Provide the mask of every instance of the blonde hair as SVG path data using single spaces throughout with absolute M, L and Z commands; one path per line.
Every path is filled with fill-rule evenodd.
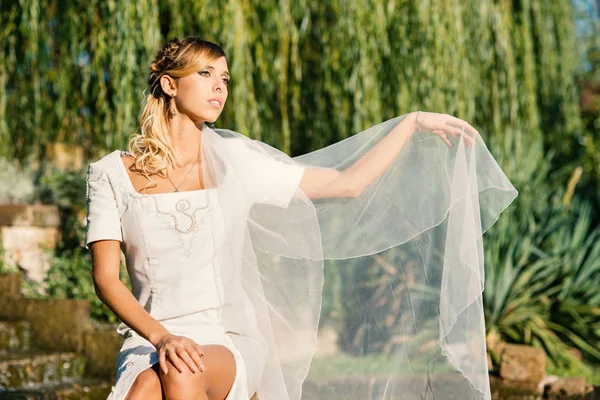
M 169 130 L 168 120 L 170 116 L 171 102 L 175 100 L 162 90 L 160 79 L 164 74 L 176 79 L 196 72 L 215 59 L 226 56 L 224 52 L 217 44 L 195 37 L 189 37 L 182 40 L 174 38 L 166 42 L 162 45 L 150 67 L 147 82 L 146 95 L 142 103 L 143 107 L 139 118 L 140 132 L 132 137 L 128 144 L 128 149 L 135 159 L 133 168 L 147 177 L 154 174 L 166 177 L 167 167 L 177 165 L 179 161 Z

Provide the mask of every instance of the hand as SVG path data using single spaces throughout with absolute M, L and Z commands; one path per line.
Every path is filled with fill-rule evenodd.
M 166 361 L 167 355 L 171 363 L 181 372 L 186 364 L 194 374 L 199 370 L 204 372 L 204 365 L 201 359 L 204 353 L 201 347 L 192 340 L 186 337 L 174 335 L 169 333 L 161 337 L 155 346 L 159 355 L 159 364 L 164 374 L 168 373 Z
M 419 111 L 415 112 L 416 132 L 430 132 L 437 135 L 451 147 L 454 145 L 448 140 L 447 134 L 452 135 L 455 139 L 460 139 L 460 135 L 464 131 L 465 135 L 463 137 L 467 146 L 473 145 L 474 141 L 473 137 L 480 134 L 478 131 L 465 121 L 447 114 L 443 114 Z

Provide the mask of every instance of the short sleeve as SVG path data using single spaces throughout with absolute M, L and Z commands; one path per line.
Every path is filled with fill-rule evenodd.
M 257 151 L 248 149 L 247 158 L 243 160 L 243 167 L 247 175 L 247 190 L 251 197 L 254 203 L 259 203 L 268 204 L 284 208 L 287 207 L 298 187 L 305 170 L 304 166 L 276 159 Z
M 119 212 L 113 189 L 105 172 L 99 171 L 97 167 L 90 163 L 86 177 L 87 199 L 86 248 L 92 242 L 100 240 L 115 240 L 122 241 L 121 225 Z

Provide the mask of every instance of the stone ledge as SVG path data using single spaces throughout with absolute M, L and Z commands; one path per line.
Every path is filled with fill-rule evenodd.
M 10 265 L 17 265 L 24 270 L 28 279 L 38 282 L 42 282 L 45 277 L 50 266 L 51 254 L 47 249 L 53 249 L 60 239 L 60 233 L 58 229 L 54 227 L 16 226 L 0 226 L 0 246 L 3 251 L 2 257 L 4 262 Z
M 116 333 L 116 326 L 105 324 L 99 324 L 83 333 L 83 340 L 84 344 L 83 351 L 83 355 L 88 359 L 94 362 L 88 362 L 86 366 L 86 374 L 93 376 L 111 379 L 115 379 L 116 375 L 116 359 L 121 346 L 124 340 L 120 335 Z
M 22 285 L 23 277 L 21 273 L 16 272 L 14 273 L 0 273 L 0 295 L 2 299 L 11 298 L 20 298 L 21 296 L 20 290 Z
M 67 351 L 75 351 L 82 352 L 84 343 L 83 332 L 91 328 L 90 309 L 89 302 L 82 300 L 60 299 L 5 298 L 0 304 L 0 318 L 11 321 L 24 320 L 30 323 L 33 335 L 33 345 L 48 350 Z
M 52 205 L 9 204 L 0 204 L 0 226 L 17 226 L 40 227 L 51 227 L 56 228 L 60 226 L 60 218 L 58 208 Z
M 86 365 L 86 372 L 93 376 L 114 379 L 116 372 L 115 367 L 117 354 L 123 342 L 123 338 L 116 333 L 116 325 L 102 324 L 92 321 L 90 312 L 91 306 L 87 300 L 61 299 L 34 299 L 21 297 L 20 291 L 23 278 L 21 273 L 11 273 L 9 274 L 0 274 L 0 320 L 15 321 L 27 321 L 31 333 L 32 345 L 43 350 L 60 351 L 76 351 L 92 361 Z
M 495 376 L 490 376 L 490 382 L 492 397 L 492 399 L 499 400 L 542 400 L 542 391 L 537 384 L 529 382 L 523 382 L 504 380 Z
M 568 378 L 563 377 L 557 379 L 553 382 L 545 386 L 545 399 L 552 400 L 568 399 L 581 400 L 594 399 L 594 389 L 592 385 L 587 385 L 585 379 L 576 377 Z

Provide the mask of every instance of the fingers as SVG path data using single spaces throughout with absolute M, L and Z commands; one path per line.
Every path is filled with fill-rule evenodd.
M 201 357 L 204 356 L 204 352 L 198 344 L 190 340 L 188 341 L 184 340 L 178 342 L 170 343 L 159 350 L 159 363 L 163 373 L 167 374 L 168 370 L 167 363 L 167 357 L 173 366 L 181 373 L 183 372 L 186 366 L 194 373 L 205 371 L 205 367 Z
M 192 354 L 192 356 L 198 365 L 198 366 L 203 373 L 204 371 L 204 365 L 200 357 L 202 357 L 205 355 L 203 350 L 201 346 L 194 342 L 192 344 L 193 349 L 195 350 Z M 193 356 L 197 354 L 197 358 Z
M 453 147 L 447 135 L 450 135 L 458 141 L 462 137 L 466 146 L 469 147 L 476 143 L 474 137 L 480 133 L 467 122 L 448 114 L 423 113 L 423 120 L 418 123 L 424 127 L 423 131 L 429 131 L 439 136 L 448 146 Z
M 449 147 L 453 147 L 453 145 L 449 140 L 444 130 L 438 129 L 434 130 L 431 132 L 434 133 L 440 137 Z
M 442 130 L 446 133 L 450 134 L 451 135 L 456 139 L 458 140 L 461 133 L 461 130 L 453 126 L 446 123 L 445 125 L 444 123 L 441 129 Z
M 465 132 L 464 136 L 462 133 L 464 132 L 464 128 L 460 129 L 446 123 L 447 129 L 453 136 L 455 138 L 460 141 L 460 139 L 461 134 L 464 139 L 466 146 L 470 146 L 474 143 L 474 139 Z
M 195 346 L 191 346 L 193 347 L 187 350 L 187 351 L 193 361 L 197 367 L 201 372 L 204 372 L 204 366 L 201 359 L 201 355 L 199 354 L 204 354 L 199 352 Z
M 188 367 L 193 373 L 197 373 L 199 369 L 199 365 L 197 365 L 190 355 L 186 349 L 182 347 L 183 348 L 181 348 L 175 351 L 179 357 Z M 182 372 L 181 369 L 180 372 Z
M 194 342 L 193 345 L 193 346 L 196 350 L 200 356 L 204 356 L 205 355 L 203 350 L 201 346 Z
M 159 362 L 160 368 L 166 376 L 167 372 L 168 374 L 168 369 L 166 363 L 166 358 L 164 349 L 160 349 L 159 352 Z
M 452 135 L 455 139 L 460 140 L 461 135 L 463 137 L 466 146 L 471 146 L 474 142 L 473 138 L 467 134 L 463 135 L 464 129 L 464 125 L 461 129 L 454 126 L 447 122 L 442 124 L 440 130 L 447 134 Z
M 179 356 L 176 352 L 175 349 L 172 348 L 167 350 L 167 354 L 169 358 L 169 360 L 178 371 L 178 372 L 182 373 L 183 371 L 184 364 L 181 360 Z
M 467 122 L 461 119 L 451 116 L 449 116 L 449 121 L 447 121 L 447 123 L 451 123 L 453 126 L 461 128 L 465 127 L 467 132 L 474 136 L 479 134 L 479 132 L 472 126 Z

